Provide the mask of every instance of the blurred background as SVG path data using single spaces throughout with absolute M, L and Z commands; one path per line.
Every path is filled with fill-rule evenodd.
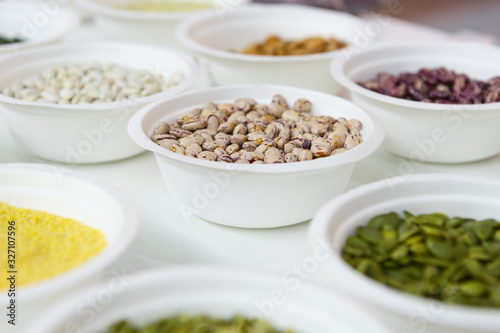
M 399 1 L 403 9 L 396 17 L 402 19 L 455 33 L 480 35 L 484 35 L 485 38 L 495 38 L 500 41 L 500 1 L 495 0 L 400 0 Z M 365 14 L 371 11 L 379 11 L 384 9 L 390 3 L 398 0 L 281 0 L 253 0 L 256 2 L 297 3 L 344 10 L 361 15 Z

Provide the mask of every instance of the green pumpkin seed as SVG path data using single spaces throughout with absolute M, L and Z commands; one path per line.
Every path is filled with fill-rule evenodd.
M 368 226 L 375 229 L 381 229 L 383 225 L 384 226 L 391 226 L 395 229 L 400 223 L 401 219 L 399 218 L 398 214 L 394 213 L 389 213 L 389 214 L 377 216 L 368 222 Z
M 443 259 L 450 260 L 454 259 L 455 255 L 454 251 L 454 247 L 448 243 L 444 242 L 434 238 L 427 238 L 426 243 L 427 248 L 431 254 L 438 258 Z
M 404 241 L 414 235 L 420 232 L 420 230 L 421 230 L 419 226 L 415 224 L 403 224 L 398 230 L 399 239 L 400 241 Z
M 410 246 L 410 251 L 415 254 L 418 255 L 423 255 L 427 254 L 427 248 L 425 244 L 421 243 L 417 243 Z
M 456 217 L 455 218 L 449 219 L 449 220 L 445 222 L 445 225 L 446 229 L 451 230 L 449 229 L 457 228 L 462 226 L 464 222 L 464 219 Z
M 468 218 L 456 217 L 450 218 L 442 213 L 415 215 L 406 211 L 401 219 L 395 212 L 375 217 L 369 221 L 369 226 L 361 226 L 356 229 L 355 235 L 349 237 L 344 248 L 343 257 L 345 261 L 362 273 L 389 286 L 410 293 L 451 303 L 481 306 L 500 307 L 500 223 L 492 219 L 478 221 Z
M 447 218 L 445 215 L 444 217 L 437 214 L 432 214 L 434 215 L 421 215 L 417 217 L 416 216 L 416 221 L 421 224 L 431 225 L 436 226 L 444 226 L 444 225 Z
M 446 238 L 447 235 L 445 231 L 441 228 L 436 226 L 426 225 L 422 225 L 421 227 L 424 234 L 431 237 Z
M 467 258 L 474 259 L 482 261 L 488 261 L 492 259 L 493 259 L 491 254 L 486 250 L 482 247 L 476 247 L 470 247 L 467 254 Z
M 367 242 L 371 244 L 375 244 L 381 243 L 383 239 L 382 232 L 379 230 L 371 228 L 359 228 L 358 231 L 360 237 Z
M 483 282 L 476 280 L 471 280 L 464 282 L 460 283 L 458 287 L 460 292 L 466 296 L 479 297 L 483 295 L 488 292 L 488 288 Z
M 483 241 L 486 241 L 492 237 L 493 233 L 493 227 L 495 223 L 495 221 L 489 220 L 483 220 L 485 221 L 480 221 L 476 223 L 476 226 L 475 231 L 478 238 Z
M 391 257 L 392 259 L 397 261 L 405 258 L 408 256 L 409 249 L 408 248 L 406 245 L 401 245 L 403 246 L 400 246 L 393 251 L 392 250 Z
M 267 322 L 259 320 L 247 319 L 240 316 L 236 316 L 230 319 L 216 319 L 201 315 L 197 316 L 178 315 L 173 317 L 156 321 L 142 328 L 138 328 L 124 321 L 122 321 L 111 326 L 106 330 L 106 333 L 187 333 L 249 333 L 294 333 L 290 330 L 284 331 L 279 331 L 275 329 Z
M 491 298 L 494 303 L 498 306 L 500 306 L 500 286 L 498 287 L 494 287 L 491 291 Z

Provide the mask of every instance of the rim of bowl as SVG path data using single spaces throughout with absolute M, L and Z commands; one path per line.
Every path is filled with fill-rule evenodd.
M 257 173 L 288 173 L 312 171 L 356 162 L 372 154 L 382 143 L 385 137 L 385 131 L 378 119 L 350 101 L 344 99 L 336 96 L 301 88 L 278 85 L 256 84 L 242 84 L 195 90 L 171 97 L 146 106 L 137 112 L 130 120 L 128 124 L 128 131 L 129 135 L 138 145 L 147 150 L 155 153 L 184 163 L 213 169 L 224 170 L 234 170 Z M 370 120 L 373 130 L 369 136 L 363 138 L 363 143 L 353 149 L 337 155 L 312 160 L 293 163 L 270 164 L 252 165 L 228 163 L 223 163 L 215 161 L 208 161 L 181 155 L 168 150 L 158 145 L 152 141 L 142 129 L 143 120 L 152 110 L 163 104 L 182 98 L 200 93 L 218 92 L 230 89 L 251 89 L 257 87 L 278 92 L 285 90 L 294 90 L 299 93 L 305 92 L 319 96 L 326 97 L 333 101 L 351 105 L 356 108 Z
M 65 21 L 67 25 L 57 33 L 53 34 L 49 37 L 38 39 L 37 38 L 24 40 L 25 41 L 10 44 L 0 45 L 0 55 L 3 57 L 5 53 L 18 50 L 22 50 L 29 47 L 54 42 L 59 40 L 75 30 L 81 24 L 81 17 L 74 9 L 64 8 L 59 8 L 57 15 L 65 16 Z M 14 5 L 17 6 L 19 10 L 30 10 L 28 9 L 40 10 L 40 7 L 36 5 L 36 3 L 25 2 L 21 3 L 13 0 L 8 0 L 6 1 L 0 1 L 0 8 Z
M 500 48 L 489 44 L 474 42 L 440 41 L 441 42 L 422 42 L 418 43 L 404 42 L 399 43 L 389 42 L 373 46 L 364 51 L 344 57 L 337 57 L 333 59 L 330 65 L 330 72 L 333 78 L 352 93 L 354 92 L 378 101 L 409 108 L 434 112 L 455 109 L 478 112 L 483 111 L 495 111 L 500 109 L 500 102 L 481 104 L 447 104 L 427 103 L 402 99 L 386 95 L 372 91 L 359 85 L 348 77 L 344 72 L 344 68 L 352 58 L 362 55 L 381 51 L 400 50 L 406 48 L 430 47 L 450 49 L 462 48 L 466 49 L 482 47 L 486 50 L 495 51 L 500 54 Z
M 47 109 L 65 110 L 70 109 L 76 111 L 94 112 L 150 103 L 169 96 L 175 95 L 183 91 L 196 82 L 199 77 L 199 68 L 193 57 L 185 53 L 172 48 L 153 44 L 106 41 L 107 42 L 88 42 L 78 43 L 74 42 L 61 44 L 51 45 L 20 51 L 22 53 L 8 54 L 0 58 L 0 67 L 3 61 L 18 57 L 20 55 L 32 56 L 33 60 L 29 61 L 30 64 L 37 63 L 36 55 L 41 52 L 46 52 L 55 51 L 63 49 L 73 50 L 75 47 L 84 48 L 100 47 L 112 50 L 116 47 L 124 47 L 132 49 L 138 48 L 149 49 L 153 52 L 160 52 L 172 54 L 187 65 L 188 70 L 185 74 L 185 79 L 177 85 L 159 93 L 134 99 L 123 101 L 104 103 L 74 104 L 46 104 L 34 102 L 30 102 L 6 96 L 0 93 L 0 102 L 11 104 L 24 105 L 34 107 L 30 110 L 25 112 L 31 112 L 36 113 L 43 109 Z
M 110 196 L 120 208 L 123 218 L 123 226 L 116 237 L 117 241 L 110 245 L 109 244 L 100 252 L 80 265 L 74 268 L 52 277 L 21 288 L 22 297 L 28 301 L 49 295 L 61 290 L 69 288 L 73 285 L 77 285 L 93 275 L 98 274 L 100 271 L 113 262 L 125 251 L 135 237 L 138 229 L 138 214 L 132 201 L 123 193 L 113 186 L 104 181 L 89 175 L 73 170 L 44 164 L 28 163 L 10 163 L 6 164 L 0 164 L 0 172 L 16 172 L 46 174 L 52 174 L 58 170 L 64 170 L 68 173 L 63 176 L 89 184 L 101 190 Z M 6 299 L 7 295 L 3 295 L 0 299 Z
M 214 8 L 207 7 L 209 8 L 185 11 L 161 12 L 136 11 L 118 8 L 111 6 L 107 6 L 103 4 L 100 4 L 94 0 L 77 0 L 77 4 L 85 9 L 94 13 L 103 15 L 117 19 L 137 21 L 173 21 L 185 18 L 196 13 L 213 10 L 216 10 L 217 0 L 200 0 L 196 1 L 215 5 Z M 240 6 L 252 0 L 236 0 L 240 3 L 235 6 Z
M 343 285 L 349 293 L 371 304 L 401 315 L 409 315 L 417 309 L 435 307 L 436 303 L 446 310 L 434 320 L 435 323 L 450 327 L 492 330 L 491 325 L 500 323 L 499 310 L 494 308 L 481 308 L 447 303 L 423 297 L 415 296 L 387 286 L 360 273 L 343 261 L 338 252 L 332 249 L 331 245 L 327 245 L 326 249 L 330 257 L 330 270 L 335 269 L 336 276 L 334 279 Z M 349 191 L 331 200 L 321 207 L 311 222 L 307 234 L 309 248 L 313 249 L 318 246 L 318 242 L 325 244 L 332 244 L 334 233 L 330 233 L 331 216 L 345 204 L 356 200 L 359 196 L 376 195 L 379 191 L 387 189 L 389 178 L 364 185 Z M 446 174 L 434 174 L 420 174 L 405 176 L 402 183 L 398 182 L 396 186 L 403 184 L 421 184 L 438 182 L 463 183 L 480 183 L 486 185 L 500 187 L 500 180 L 478 176 L 454 173 Z M 481 327 L 476 326 L 478 322 L 483 323 Z
M 270 281 L 279 281 L 279 275 L 268 271 L 249 269 L 251 268 L 201 264 L 203 265 L 181 266 L 177 266 L 173 268 L 158 268 L 130 275 L 131 282 L 127 288 L 131 287 L 135 289 L 140 288 L 151 283 L 156 284 L 160 283 L 165 285 L 182 281 L 188 281 L 190 284 L 194 280 L 214 282 L 227 280 L 247 282 L 252 287 L 266 284 Z M 55 324 L 63 322 L 60 318 L 69 318 L 74 312 L 74 307 L 79 304 L 81 300 L 106 288 L 109 282 L 105 281 L 89 287 L 58 302 L 50 311 L 46 311 L 44 315 L 39 317 L 35 322 L 31 324 L 26 332 L 48 332 Z M 303 293 L 327 301 L 331 301 L 327 294 L 335 295 L 336 304 L 342 303 L 342 307 L 355 314 L 361 314 L 365 322 L 369 323 L 375 333 L 389 333 L 390 331 L 386 325 L 372 314 L 364 309 L 359 307 L 356 302 L 339 293 L 326 288 L 326 287 L 313 281 L 303 285 L 310 293 Z
M 198 42 L 190 37 L 189 31 L 193 25 L 197 24 L 205 20 L 217 17 L 216 13 L 205 12 L 197 14 L 182 21 L 176 28 L 176 39 L 186 47 L 201 53 L 219 58 L 251 62 L 305 62 L 315 60 L 330 59 L 343 52 L 347 52 L 354 47 L 351 45 L 341 49 L 333 51 L 306 55 L 284 56 L 248 55 L 210 47 Z M 281 4 L 249 4 L 235 9 L 232 13 L 243 13 L 247 12 L 250 14 L 264 12 L 275 11 L 283 15 L 283 10 L 298 11 L 302 12 L 306 11 L 324 16 L 341 17 L 351 20 L 353 25 L 361 25 L 364 20 L 348 13 L 322 9 L 304 5 L 283 3 Z

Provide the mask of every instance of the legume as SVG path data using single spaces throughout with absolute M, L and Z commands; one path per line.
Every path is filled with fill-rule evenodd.
M 247 319 L 240 316 L 236 316 L 230 320 L 220 319 L 215 319 L 201 315 L 196 316 L 178 315 L 173 317 L 168 318 L 157 321 L 142 328 L 139 328 L 125 321 L 118 322 L 107 329 L 106 333 L 159 333 L 163 332 L 176 333 L 196 332 L 205 333 L 286 333 L 294 333 L 291 330 L 281 331 L 274 329 L 271 325 L 264 321 Z
M 305 99 L 298 100 L 290 107 L 282 95 L 275 95 L 269 105 L 261 104 L 250 98 L 240 98 L 231 103 L 217 103 L 209 102 L 170 123 L 162 122 L 158 124 L 151 138 L 153 142 L 176 153 L 196 158 L 228 163 L 239 163 L 270 164 L 303 161 L 335 155 L 354 148 L 362 143 L 361 131 L 362 123 L 355 119 L 348 120 L 342 117 L 336 118 L 328 116 L 312 116 L 310 112 L 312 107 L 311 102 Z
M 345 42 L 340 41 L 333 37 L 326 39 L 322 37 L 311 37 L 303 39 L 286 41 L 277 36 L 271 35 L 262 43 L 254 43 L 243 49 L 242 53 L 256 55 L 281 56 L 300 55 L 320 53 L 334 51 L 348 46 Z
M 455 217 L 451 218 L 441 213 L 428 214 L 415 216 L 408 212 L 402 217 L 394 213 L 377 216 L 370 220 L 367 225 L 358 227 L 353 235 L 348 238 L 342 252 L 343 259 L 350 265 L 363 274 L 382 283 L 409 293 L 439 300 L 449 303 L 479 306 L 500 307 L 500 223 L 492 219 L 478 221 L 469 218 Z
M 479 104 L 500 102 L 500 76 L 491 78 L 486 82 L 472 79 L 468 76 L 464 74 L 459 74 L 445 68 L 426 68 L 420 70 L 416 73 L 401 73 L 397 75 L 393 75 L 388 73 L 379 73 L 374 79 L 358 82 L 359 85 L 376 92 L 386 95 L 403 99 L 430 103 L 449 104 Z
M 158 74 L 150 73 L 144 70 L 137 70 L 114 64 L 109 64 L 93 62 L 57 66 L 46 70 L 38 74 L 14 83 L 3 89 L 2 93 L 7 96 L 31 102 L 58 104 L 72 104 L 107 103 L 135 99 L 155 94 L 168 89 L 182 82 L 184 78 L 184 73 L 177 72 L 166 78 Z

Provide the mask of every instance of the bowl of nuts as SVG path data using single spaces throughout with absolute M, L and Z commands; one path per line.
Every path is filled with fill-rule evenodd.
M 318 244 L 330 244 L 330 259 L 325 265 L 330 271 L 331 282 L 357 298 L 404 317 L 423 323 L 479 332 L 497 332 L 500 322 L 500 212 L 498 204 L 500 197 L 500 184 L 498 180 L 450 174 L 430 174 L 388 179 L 357 188 L 334 199 L 321 208 L 310 225 L 308 240 L 311 249 L 317 248 Z
M 500 55 L 500 48 L 491 45 L 470 43 L 442 42 L 438 44 L 429 43 L 421 44 L 405 44 L 377 46 L 346 59 L 336 58 L 331 65 L 331 71 L 333 78 L 348 89 L 354 102 L 379 118 L 386 128 L 387 136 L 384 145 L 386 149 L 400 156 L 421 162 L 458 163 L 480 160 L 496 155 L 500 152 L 500 134 L 495 126 L 500 120 L 500 65 L 497 60 Z
M 131 116 L 144 105 L 183 91 L 197 79 L 198 69 L 192 58 L 180 52 L 162 47 L 111 42 L 55 45 L 29 50 L 4 57 L 0 60 L 0 66 L 5 69 L 0 73 L 0 102 L 2 114 L 12 136 L 18 144 L 37 157 L 65 163 L 94 163 L 112 161 L 135 155 L 143 151 L 127 136 L 126 125 Z
M 191 214 L 210 221 L 231 226 L 251 228 L 268 228 L 294 224 L 310 219 L 321 205 L 345 190 L 356 162 L 368 156 L 376 150 L 384 138 L 384 131 L 377 120 L 349 101 L 328 94 L 292 87 L 268 85 L 237 85 L 194 91 L 147 106 L 133 116 L 129 123 L 129 133 L 134 141 L 143 148 L 154 152 L 168 190 L 186 216 Z
M 363 20 L 346 13 L 288 4 L 272 5 L 245 5 L 228 12 L 221 17 L 213 12 L 201 13 L 186 19 L 177 27 L 177 38 L 184 46 L 200 55 L 206 60 L 215 85 L 259 83 L 290 85 L 330 93 L 339 93 L 340 87 L 328 74 L 327 69 L 331 60 L 350 50 L 356 35 L 363 26 Z

